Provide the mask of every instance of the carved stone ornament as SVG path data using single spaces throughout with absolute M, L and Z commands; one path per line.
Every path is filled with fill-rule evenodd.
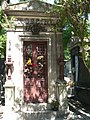
M 8 7 L 6 6 L 8 5 L 7 0 L 3 0 L 2 4 L 1 8 L 2 6 L 2 10 L 4 10 Z
M 33 35 L 38 35 L 41 30 L 41 28 L 40 24 L 36 23 L 37 24 L 33 24 L 31 28 L 31 31 Z
M 13 71 L 13 62 L 15 61 L 12 61 L 11 55 L 8 55 L 7 61 L 5 61 L 6 67 L 6 69 L 7 73 L 6 71 L 7 77 L 8 78 L 6 79 L 11 80 L 11 76 Z

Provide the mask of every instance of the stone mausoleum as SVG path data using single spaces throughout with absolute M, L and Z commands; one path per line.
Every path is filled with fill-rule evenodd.
M 59 16 L 55 13 L 53 12 L 49 14 L 49 11 L 54 7 L 50 4 L 36 0 L 31 0 L 28 2 L 22 2 L 14 4 L 9 4 L 8 5 L 6 1 L 3 2 L 2 7 L 4 12 L 6 16 L 8 26 L 7 29 L 7 33 L 6 54 L 6 81 L 4 86 L 5 88 L 5 106 L 13 106 L 16 104 L 18 104 L 24 107 L 28 105 L 28 109 L 31 110 L 36 110 L 36 108 L 43 110 L 50 109 L 50 103 L 54 100 L 58 100 L 61 104 L 62 98 L 60 95 L 60 89 L 62 88 L 59 83 L 64 80 L 63 79 L 63 64 L 64 66 L 63 57 L 63 49 L 62 38 L 62 34 L 56 26 L 57 26 L 59 20 Z

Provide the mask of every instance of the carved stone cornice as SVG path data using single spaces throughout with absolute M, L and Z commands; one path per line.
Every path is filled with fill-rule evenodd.
M 4 10 L 5 13 L 9 16 L 15 16 L 15 18 L 39 18 L 44 19 L 42 18 L 47 19 L 55 19 L 53 20 L 59 19 L 59 16 L 55 14 L 49 14 L 44 12 L 38 11 L 32 11 L 28 10 L 30 11 L 22 10 Z
M 51 9 L 52 5 L 50 4 L 45 3 L 37 0 L 31 0 L 30 2 L 26 2 L 10 5 L 8 5 L 7 9 L 4 10 L 4 13 L 9 17 L 7 18 L 11 18 L 13 15 L 14 19 L 12 20 L 13 19 L 8 19 L 11 24 L 13 21 L 14 25 L 13 23 L 15 30 L 18 30 L 18 28 L 22 29 L 24 31 L 29 31 L 33 33 L 36 33 L 37 32 L 38 33 L 42 31 L 43 32 L 52 31 L 55 27 L 57 24 L 59 20 L 59 16 L 55 13 L 51 13 L 53 14 L 46 12 L 47 9 L 47 11 Z M 36 26 L 39 25 L 39 30 L 38 28 L 36 32 L 35 30 L 36 30 Z M 51 29 L 50 27 L 51 25 Z

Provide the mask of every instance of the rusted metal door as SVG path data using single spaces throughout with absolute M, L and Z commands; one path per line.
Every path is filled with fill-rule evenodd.
M 47 102 L 48 96 L 48 84 L 47 67 L 47 43 L 46 41 L 42 42 L 39 41 L 35 42 L 28 41 L 24 41 L 23 52 L 23 56 L 24 60 L 23 58 L 24 66 L 24 101 L 28 103 L 30 102 L 32 103 L 36 103 Z

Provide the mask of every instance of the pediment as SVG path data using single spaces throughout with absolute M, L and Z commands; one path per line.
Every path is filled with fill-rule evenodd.
M 47 31 L 47 28 L 48 30 L 50 26 L 54 26 L 58 23 L 59 19 L 59 18 L 58 14 L 54 13 L 50 14 L 47 12 L 45 11 L 51 10 L 53 6 L 52 4 L 48 4 L 48 3 L 36 0 L 31 0 L 28 2 L 24 2 L 15 4 L 7 5 L 4 10 L 5 14 L 9 17 L 8 18 L 11 16 L 15 17 L 14 18 L 14 22 L 15 26 L 23 27 L 24 26 L 27 31 L 31 30 L 32 27 L 31 26 L 34 25 L 33 28 L 36 29 L 37 25 L 40 24 L 42 31 Z
M 14 16 L 16 18 L 34 18 L 49 19 L 55 19 L 55 22 L 58 18 L 59 20 L 59 17 L 57 13 L 54 13 L 50 14 L 47 12 L 45 11 L 50 11 L 52 9 L 53 5 L 48 3 L 37 0 L 31 0 L 28 2 L 24 2 L 26 1 L 15 4 L 9 4 L 3 3 L 3 5 L 2 6 L 4 11 L 7 16 Z
M 52 5 L 48 3 L 37 0 L 31 0 L 28 2 L 22 2 L 15 4 L 11 4 L 10 6 L 10 4 L 5 6 L 5 9 L 14 10 L 21 10 L 34 11 L 38 11 L 45 12 L 46 10 L 50 10 L 52 7 Z M 5 3 L 4 2 L 4 4 L 5 4 Z

